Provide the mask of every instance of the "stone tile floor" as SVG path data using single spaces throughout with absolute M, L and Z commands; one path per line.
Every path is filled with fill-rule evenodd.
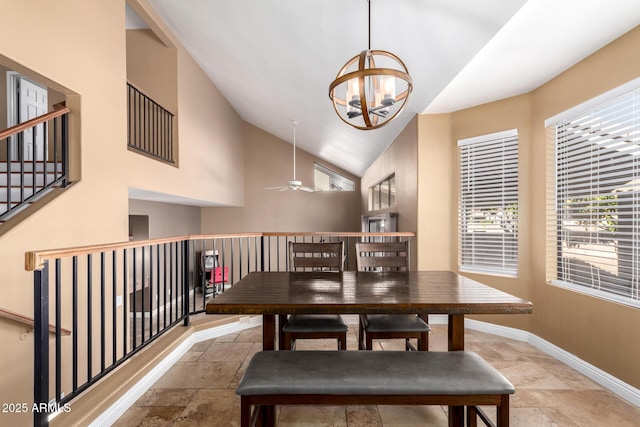
M 477 331 L 467 329 L 465 333 L 466 349 L 477 352 L 505 375 L 516 386 L 516 393 L 511 397 L 510 418 L 511 426 L 640 426 L 640 409 L 615 395 L 576 371 L 528 344 Z M 251 356 L 261 350 L 261 328 L 257 327 L 196 344 L 116 422 L 115 426 L 239 426 L 239 397 L 235 395 L 235 389 Z M 318 406 L 278 407 L 277 425 L 281 427 L 294 426 L 346 426 L 351 427 L 398 426 L 447 426 L 446 407 L 430 406 Z M 445 351 L 447 338 L 446 326 L 434 324 L 430 342 L 430 350 Z M 335 341 L 312 340 L 298 342 L 297 349 L 335 349 Z M 402 340 L 375 342 L 377 350 L 403 349 Z M 357 327 L 352 327 L 348 339 L 348 349 L 357 349 Z M 485 408 L 486 414 L 493 416 L 493 408 Z

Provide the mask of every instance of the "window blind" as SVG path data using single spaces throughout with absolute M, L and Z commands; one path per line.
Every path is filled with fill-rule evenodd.
M 553 124 L 555 136 L 553 153 L 555 157 L 555 205 L 549 228 L 550 236 L 555 242 L 555 283 L 608 298 L 637 305 L 640 299 L 638 283 L 640 276 L 640 89 L 635 89 L 593 107 L 580 111 Z
M 459 156 L 459 262 L 461 271 L 472 271 L 491 274 L 516 275 L 518 263 L 518 132 L 513 130 L 491 134 L 458 141 Z

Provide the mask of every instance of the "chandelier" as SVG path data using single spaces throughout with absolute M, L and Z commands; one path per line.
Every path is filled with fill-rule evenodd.
M 340 119 L 349 125 L 362 130 L 376 129 L 385 125 L 395 118 L 402 110 L 412 89 L 412 80 L 405 65 L 400 58 L 390 52 L 379 50 L 371 50 L 371 0 L 368 0 L 368 14 L 369 44 L 367 49 L 350 59 L 340 70 L 329 88 L 329 96 Z

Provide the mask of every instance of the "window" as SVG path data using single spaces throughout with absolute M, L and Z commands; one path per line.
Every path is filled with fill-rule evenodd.
M 518 134 L 516 129 L 503 132 L 486 135 L 458 141 L 459 153 L 459 266 L 461 271 L 487 273 L 513 276 L 517 275 L 518 257 Z
M 322 165 L 315 163 L 314 166 L 314 183 L 315 187 L 323 191 L 354 191 L 355 188 L 354 181 Z
M 626 85 L 548 121 L 551 139 L 550 162 L 554 167 L 551 178 L 555 189 L 550 199 L 549 234 L 553 249 L 549 251 L 548 265 L 552 283 L 608 299 L 640 307 L 639 283 L 640 279 L 640 89 L 637 80 L 634 85 Z
M 371 211 L 389 208 L 395 206 L 396 200 L 395 173 L 379 183 L 369 188 L 369 210 Z

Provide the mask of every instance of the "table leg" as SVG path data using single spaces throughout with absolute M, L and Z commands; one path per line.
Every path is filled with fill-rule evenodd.
M 275 315 L 263 315 L 263 350 L 268 351 L 275 350 Z
M 448 351 L 460 351 L 464 350 L 464 315 L 448 315 Z M 449 427 L 462 427 L 464 424 L 464 406 L 448 406 L 449 416 Z
M 287 316 L 285 313 L 284 315 L 280 314 L 279 316 L 278 314 L 278 326 L 277 324 L 278 330 L 278 349 L 281 350 L 286 348 L 285 345 L 285 339 L 284 334 L 282 330 L 282 328 L 287 320 Z
M 448 350 L 453 351 L 464 350 L 464 315 L 448 315 Z

